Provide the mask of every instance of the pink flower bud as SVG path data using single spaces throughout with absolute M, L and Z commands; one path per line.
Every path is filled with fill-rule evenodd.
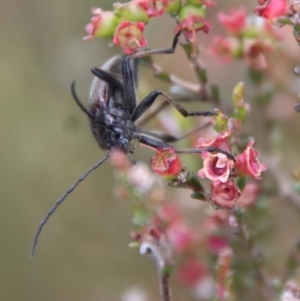
M 219 21 L 230 33 L 235 34 L 239 34 L 244 28 L 246 24 L 246 12 L 244 7 L 237 9 L 231 9 L 228 14 L 222 13 L 221 12 L 218 16 Z
M 208 235 L 206 240 L 207 244 L 208 249 L 209 247 L 210 252 L 213 252 L 214 254 L 218 254 L 219 252 L 225 248 L 229 247 L 227 246 L 229 245 L 227 240 L 223 237 L 216 235 Z
M 103 11 L 99 8 L 93 8 L 91 9 L 93 16 L 91 19 L 91 23 L 87 24 L 85 28 L 88 34 L 89 35 L 83 38 L 85 40 L 90 40 L 97 36 L 100 37 L 112 37 L 116 28 L 118 24 L 118 18 L 112 13 L 114 12 L 107 11 Z
M 180 22 L 177 26 L 175 30 L 175 32 L 180 32 L 178 31 L 182 30 L 190 41 L 195 41 L 195 35 L 197 31 L 202 31 L 208 34 L 210 26 L 209 23 L 205 20 L 204 15 L 205 17 L 205 11 L 204 7 L 198 7 L 190 5 L 186 5 L 180 10 L 179 17 Z
M 230 61 L 232 59 L 235 47 L 234 42 L 234 41 L 229 40 L 229 39 L 218 36 L 217 36 L 213 38 L 213 45 L 210 49 L 211 53 L 212 53 L 217 56 L 221 61 L 226 63 Z
M 227 209 L 231 209 L 235 206 L 236 202 L 242 192 L 239 189 L 235 184 L 233 180 L 230 180 L 224 183 L 217 181 L 212 182 L 211 187 L 211 197 L 210 201 L 214 204 L 220 207 Z
M 161 175 L 168 180 L 176 178 L 180 173 L 182 168 L 182 164 L 181 160 L 175 153 L 173 149 L 162 149 L 157 151 L 156 155 L 151 159 L 150 164 L 151 167 L 154 172 L 159 174 Z
M 216 137 L 210 139 L 200 138 L 199 138 L 197 146 L 197 148 L 204 148 L 212 146 L 223 149 L 223 150 L 230 151 L 231 149 L 231 147 L 229 143 L 229 138 L 231 134 L 231 131 L 220 132 Z
M 138 3 L 140 7 L 141 7 L 146 11 L 148 16 L 150 17 L 154 17 L 162 15 L 165 11 L 165 2 L 167 1 L 159 0 L 133 0 Z
M 260 1 L 259 3 L 263 4 L 259 6 L 257 6 L 254 10 L 254 12 L 258 15 L 266 19 L 273 20 L 275 20 L 280 17 L 285 16 L 287 15 L 288 11 L 288 4 L 286 0 L 268 0 L 264 1 Z
M 113 43 L 121 47 L 124 53 L 128 55 L 132 54 L 133 53 L 139 48 L 145 47 L 147 43 L 146 44 L 146 40 L 143 36 L 144 26 L 145 28 L 144 23 L 140 22 L 133 22 L 125 21 L 121 23 L 120 23 L 115 32 L 113 39 Z
M 267 66 L 267 62 L 266 58 L 269 53 L 272 52 L 273 48 L 270 44 L 264 41 L 258 40 L 254 40 L 245 45 L 244 54 L 247 63 L 248 63 L 249 67 L 255 70 L 262 70 L 266 68 Z
M 204 160 L 203 165 L 203 169 L 199 170 L 198 175 L 199 177 L 203 178 L 207 178 L 213 181 L 219 181 L 223 183 L 227 182 L 229 176 L 232 169 L 234 165 L 234 162 L 228 158 L 225 154 L 220 153 L 214 154 L 212 154 L 208 152 L 204 152 L 202 153 L 202 157 Z
M 267 170 L 267 166 L 263 164 L 261 164 L 258 160 L 258 152 L 252 147 L 255 141 L 251 140 L 248 144 L 244 152 L 240 154 L 236 157 L 236 163 L 235 167 L 236 171 L 239 176 L 250 176 L 256 179 L 261 179 L 260 175 L 262 174 L 260 173 Z

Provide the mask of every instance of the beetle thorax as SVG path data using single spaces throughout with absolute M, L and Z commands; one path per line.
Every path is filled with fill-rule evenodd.
M 114 148 L 118 148 L 122 149 L 125 153 L 131 152 L 133 147 L 130 143 L 133 137 L 136 127 L 129 118 L 124 118 L 111 114 L 106 111 L 101 114 L 97 116 L 95 120 L 91 121 L 91 128 L 94 135 L 99 145 L 102 149 L 106 149 L 110 150 Z

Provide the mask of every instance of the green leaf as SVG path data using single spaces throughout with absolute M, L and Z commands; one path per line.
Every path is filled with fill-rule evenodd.
M 246 177 L 240 177 L 239 179 L 238 177 L 237 184 L 238 188 L 242 191 L 243 191 L 246 185 Z
M 219 87 L 216 85 L 211 85 L 210 88 L 212 97 L 216 103 L 220 103 L 220 94 Z
M 203 201 L 207 200 L 206 199 L 203 193 L 199 192 L 193 192 L 190 196 L 191 198 Z

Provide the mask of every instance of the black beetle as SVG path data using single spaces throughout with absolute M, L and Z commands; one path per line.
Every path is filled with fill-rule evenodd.
M 193 116 L 211 116 L 217 114 L 213 111 L 206 111 L 188 112 L 172 98 L 160 90 L 154 90 L 138 104 L 136 99 L 137 63 L 138 58 L 144 57 L 154 54 L 170 54 L 174 52 L 179 38 L 180 32 L 175 35 L 171 47 L 159 49 L 142 51 L 125 57 L 115 56 L 108 60 L 100 69 L 94 67 L 91 71 L 95 76 L 91 87 L 89 99 L 89 109 L 86 109 L 79 99 L 75 91 L 75 81 L 71 86 L 71 92 L 75 101 L 81 109 L 89 118 L 92 132 L 101 149 L 108 150 L 108 153 L 98 162 L 84 173 L 66 192 L 55 204 L 49 211 L 45 217 L 41 222 L 35 234 L 33 243 L 30 254 L 33 256 L 37 245 L 39 236 L 45 224 L 57 208 L 76 187 L 82 181 L 93 171 L 109 158 L 111 151 L 116 148 L 120 149 L 126 153 L 133 153 L 134 146 L 129 142 L 134 139 L 144 144 L 156 149 L 165 148 L 173 148 L 169 143 L 178 140 L 177 138 L 166 134 L 160 134 L 143 130 L 134 123 L 145 113 L 159 96 L 163 96 L 167 102 L 178 110 L 184 117 Z M 204 151 L 223 153 L 233 160 L 233 155 L 221 149 L 214 147 L 209 147 L 204 149 L 197 149 L 175 150 L 176 153 L 200 153 Z

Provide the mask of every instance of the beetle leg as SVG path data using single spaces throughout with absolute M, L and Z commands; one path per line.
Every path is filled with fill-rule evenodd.
M 177 45 L 178 44 L 179 36 L 182 32 L 178 32 L 175 36 L 171 47 L 151 50 L 144 51 L 136 53 L 135 53 L 124 58 L 123 62 L 122 63 L 122 72 L 124 88 L 124 95 L 126 102 L 132 109 L 132 113 L 136 107 L 136 91 L 135 86 L 136 78 L 136 72 L 133 72 L 131 67 L 130 64 L 130 59 L 135 58 L 139 58 L 147 56 L 154 54 L 170 54 L 174 52 Z
M 98 68 L 92 68 L 91 71 L 94 75 L 107 83 L 113 87 L 111 88 L 118 88 L 122 90 L 123 90 L 123 84 L 117 79 L 105 71 L 102 70 Z
M 163 148 L 174 148 L 170 145 L 161 139 L 160 140 L 159 134 L 143 132 L 139 132 L 134 134 L 134 139 L 138 140 L 141 143 L 147 145 L 156 149 Z M 192 154 L 201 153 L 205 151 L 208 152 L 214 152 L 221 153 L 225 155 L 231 160 L 236 161 L 235 157 L 229 152 L 217 147 L 209 146 L 210 147 L 200 148 L 179 150 L 175 149 L 176 154 Z M 173 136 L 169 136 L 170 138 Z
M 154 54 L 170 54 L 174 53 L 175 50 L 179 40 L 179 37 L 181 33 L 181 31 L 179 31 L 174 37 L 171 47 L 157 49 L 147 50 L 139 52 L 137 52 L 131 55 L 127 56 L 124 60 L 128 60 L 131 58 L 139 58 L 147 56 Z M 123 63 L 124 65 L 124 62 Z
M 208 122 L 204 124 L 200 126 L 199 126 L 192 130 L 178 137 L 168 134 L 164 133 L 160 133 L 149 131 L 142 131 L 164 141 L 165 142 L 170 143 L 179 141 L 202 130 L 212 125 L 210 124 L 212 123 Z
M 141 143 L 147 145 L 156 149 L 159 148 L 173 148 L 172 146 L 162 140 L 157 136 L 156 135 L 152 135 L 152 133 L 142 132 L 139 132 L 135 133 L 133 138 L 137 140 Z
M 210 147 L 200 148 L 190 149 L 180 150 L 176 150 L 175 148 L 175 152 L 179 154 L 193 154 L 205 152 L 214 152 L 221 153 L 227 156 L 227 157 L 235 162 L 236 162 L 236 160 L 234 156 L 229 152 L 219 148 L 212 146 L 208 146 Z
M 154 102 L 159 95 L 162 95 L 181 115 L 185 117 L 192 116 L 209 116 L 216 115 L 216 111 L 202 111 L 188 112 L 173 99 L 165 93 L 161 91 L 157 90 L 155 90 L 152 92 L 141 101 L 134 111 L 130 119 L 134 122 L 144 114 Z
M 130 57 L 125 57 L 122 64 L 122 71 L 124 90 L 123 88 L 125 101 L 128 106 L 129 106 L 131 110 L 130 113 L 133 113 L 136 107 L 136 101 L 137 103 L 136 96 L 135 77 L 130 65 L 130 61 L 128 60 L 132 57 L 128 56 Z

